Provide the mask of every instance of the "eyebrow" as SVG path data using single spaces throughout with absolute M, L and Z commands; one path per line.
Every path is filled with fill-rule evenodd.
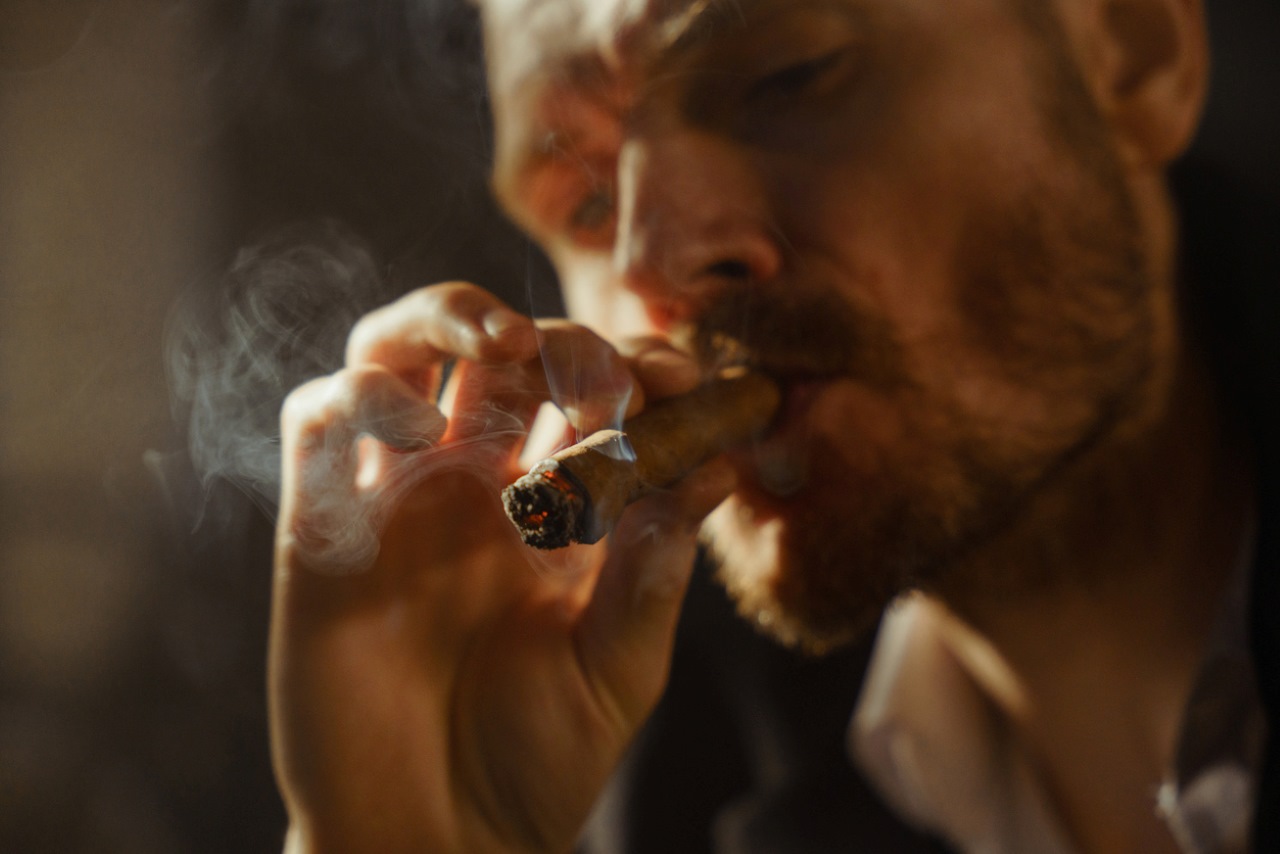
M 759 5 L 759 0 L 698 0 L 664 27 L 664 51 L 673 54 L 681 54 L 695 49 L 706 41 L 725 24 L 734 23 L 745 24 L 750 11 Z
M 685 10 L 674 13 L 662 24 L 655 38 L 633 46 L 648 54 L 647 61 L 659 63 L 687 56 L 723 35 L 725 28 L 742 28 L 802 10 L 832 10 L 864 25 L 869 15 L 866 5 L 852 0 L 694 0 Z M 597 50 L 567 52 L 536 72 L 538 97 L 546 95 L 548 82 L 569 87 L 608 110 L 612 87 L 605 57 Z M 539 137 L 536 124 L 524 128 L 524 141 L 512 147 L 514 157 L 498 159 L 493 170 L 494 186 L 501 196 L 510 198 L 505 191 L 518 185 L 522 177 L 553 158 L 554 149 L 545 143 L 550 137 Z
M 803 10 L 832 10 L 863 23 L 867 17 L 867 11 L 863 5 L 851 0 L 693 0 L 685 9 L 669 15 L 667 20 L 658 22 L 657 33 L 620 47 L 619 53 L 624 55 L 631 50 L 639 51 L 642 64 L 660 64 L 687 56 L 724 35 L 725 30 L 739 29 Z M 595 91 L 602 95 L 609 86 L 600 84 L 607 78 L 611 52 L 598 45 L 585 49 L 570 49 L 546 63 L 531 76 L 571 85 L 583 91 Z M 636 23 L 637 32 L 642 33 L 655 24 L 642 21 Z
M 694 51 L 714 38 L 727 26 L 745 26 L 760 9 L 766 9 L 766 18 L 772 15 L 782 15 L 808 9 L 831 9 L 861 20 L 867 14 L 865 9 L 847 0 L 785 0 L 770 11 L 766 0 L 698 0 L 684 12 L 678 15 L 668 24 L 660 50 L 663 55 L 676 56 Z

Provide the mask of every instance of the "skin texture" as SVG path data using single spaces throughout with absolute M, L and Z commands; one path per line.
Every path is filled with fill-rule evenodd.
M 516 216 L 553 252 L 575 314 L 599 330 L 618 331 L 608 301 L 639 300 L 652 327 L 665 334 L 681 322 L 740 338 L 751 360 L 789 376 L 797 364 L 818 363 L 823 383 L 793 382 L 789 417 L 771 439 L 736 460 L 743 486 L 709 526 L 725 580 L 750 617 L 785 640 L 821 648 L 865 630 L 890 596 L 909 585 L 934 583 L 1068 465 L 1126 419 L 1142 418 L 1164 392 L 1155 367 L 1170 336 L 1169 286 L 1158 283 L 1119 154 L 1078 70 L 1006 3 L 966 3 L 942 13 L 934 3 L 710 4 L 700 20 L 619 5 L 623 36 L 613 38 L 618 56 L 522 71 L 522 51 L 495 52 L 500 150 L 497 186 Z M 490 43 L 541 46 L 550 36 L 526 35 L 524 16 L 494 11 Z M 697 49 L 654 47 L 651 33 L 682 28 Z M 529 18 L 567 4 L 526 3 Z M 585 15 L 583 42 L 601 38 Z M 612 214 L 598 215 L 599 197 L 613 198 Z
M 284 409 L 285 463 L 271 646 L 272 723 L 276 765 L 292 821 L 289 845 L 300 851 L 455 851 L 564 850 L 627 741 L 655 701 L 665 676 L 674 621 L 693 557 L 697 524 L 734 486 L 731 468 L 705 466 L 668 494 L 636 505 L 606 547 L 571 550 L 548 562 L 521 543 L 498 503 L 498 489 L 520 473 L 514 457 L 540 403 L 552 398 L 547 377 L 574 377 L 584 397 L 558 398 L 588 431 L 655 393 L 685 391 L 698 377 L 682 358 L 646 340 L 622 345 L 630 359 L 579 327 L 554 322 L 539 328 L 473 285 L 447 284 L 424 289 L 364 319 L 352 333 L 345 370 L 301 387 Z M 376 555 L 348 547 L 350 526 L 368 507 L 379 508 Z M 437 409 L 431 392 L 447 357 L 459 359 Z
M 369 317 L 353 332 L 346 370 L 297 391 L 284 410 L 285 472 L 271 656 L 275 759 L 298 851 L 568 850 L 607 774 L 659 695 L 699 523 L 719 504 L 708 526 L 726 583 L 751 619 L 785 640 L 821 649 L 863 631 L 890 596 L 911 585 L 932 589 L 1005 655 L 1018 684 L 995 693 L 1066 825 L 1083 850 L 1162 850 L 1172 844 L 1146 800 L 1169 760 L 1177 716 L 1237 533 L 1248 489 L 1176 310 L 1173 219 L 1161 175 L 1193 131 L 1204 82 L 1203 25 L 1192 0 L 1088 0 L 1054 5 L 1010 0 L 740 0 L 492 0 L 484 5 L 498 141 L 494 186 L 503 203 L 556 262 L 574 323 L 532 324 L 472 285 L 435 285 Z M 496 503 L 538 404 L 552 398 L 588 430 L 696 385 L 701 370 L 744 360 L 784 381 L 783 419 L 764 441 L 711 462 L 666 495 L 631 507 L 609 542 L 543 562 L 521 546 Z M 443 362 L 458 362 L 440 401 L 434 395 Z M 351 518 L 369 520 L 364 540 L 346 535 Z

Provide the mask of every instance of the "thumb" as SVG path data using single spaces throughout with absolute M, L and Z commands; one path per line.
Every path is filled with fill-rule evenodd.
M 609 551 L 578 629 L 579 659 L 599 698 L 612 703 L 624 721 L 634 724 L 649 713 L 665 686 L 679 612 L 696 558 L 698 529 L 704 518 L 730 494 L 736 485 L 736 473 L 726 461 L 719 457 L 689 474 L 674 489 L 646 497 L 629 508 L 609 537 Z

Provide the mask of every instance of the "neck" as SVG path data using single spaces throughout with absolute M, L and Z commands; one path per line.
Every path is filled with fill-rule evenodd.
M 1071 477 L 1036 499 L 1016 529 L 958 574 L 967 587 L 938 591 L 949 606 L 994 646 L 1008 667 L 997 672 L 976 660 L 970 664 L 1012 726 L 1015 735 L 1041 769 L 1047 790 L 1085 850 L 1132 850 L 1144 821 L 1158 835 L 1150 797 L 1172 764 L 1181 713 L 1239 551 L 1250 486 L 1238 444 L 1233 445 L 1203 369 L 1185 360 L 1159 417 L 1140 439 L 1124 438 L 1100 448 Z M 998 579 L 1024 577 L 1030 565 L 1041 582 L 1030 588 L 1001 585 Z

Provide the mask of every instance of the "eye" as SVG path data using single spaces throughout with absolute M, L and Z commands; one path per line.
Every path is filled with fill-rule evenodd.
M 569 220 L 569 226 L 574 229 L 596 230 L 602 227 L 609 219 L 613 213 L 614 203 L 613 194 L 607 187 L 594 188 L 573 211 Z
M 509 196 L 509 205 L 528 230 L 539 235 L 542 240 L 558 242 L 567 241 L 580 248 L 603 249 L 612 246 L 617 216 L 617 199 L 612 175 L 616 168 L 612 158 L 600 158 L 596 161 L 577 157 L 549 157 L 533 166 L 517 179 Z
M 846 54 L 846 49 L 842 47 L 814 58 L 784 66 L 759 78 L 749 88 L 746 95 L 747 101 L 755 101 L 771 97 L 796 95 L 822 79 L 837 67 Z
M 570 236 L 579 244 L 599 247 L 612 244 L 613 237 L 616 201 L 612 187 L 607 185 L 599 185 L 591 188 L 572 210 L 566 223 Z

